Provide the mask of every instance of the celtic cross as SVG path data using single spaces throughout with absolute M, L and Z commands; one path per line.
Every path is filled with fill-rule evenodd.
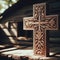
M 33 7 L 33 17 L 24 17 L 23 20 L 23 29 L 26 30 L 33 30 L 33 44 L 34 54 L 37 55 L 44 56 L 48 56 L 49 51 L 48 50 L 49 47 L 46 46 L 48 46 L 47 42 L 48 44 L 46 34 L 46 30 L 57 30 L 58 28 L 58 16 L 56 15 L 50 15 L 46 16 L 46 4 L 44 3 L 40 3 L 42 4 L 34 4 Z

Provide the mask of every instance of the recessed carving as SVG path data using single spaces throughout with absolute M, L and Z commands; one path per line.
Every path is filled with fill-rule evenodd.
M 46 17 L 46 4 L 44 3 L 40 3 L 42 4 L 34 4 L 33 7 L 33 17 L 25 17 L 23 21 L 23 29 L 26 30 L 33 30 L 33 45 L 34 53 L 35 55 L 46 56 L 48 55 L 47 48 L 50 48 L 48 47 L 47 47 L 47 43 L 49 43 L 45 41 L 47 41 L 46 38 L 47 40 L 46 35 L 46 30 L 57 30 L 58 28 L 58 16 L 56 15 L 47 15 Z

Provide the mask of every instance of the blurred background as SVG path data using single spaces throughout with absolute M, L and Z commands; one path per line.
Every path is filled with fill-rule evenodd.
M 0 0 L 0 14 L 3 13 L 3 12 L 14 4 L 17 3 L 18 0 Z

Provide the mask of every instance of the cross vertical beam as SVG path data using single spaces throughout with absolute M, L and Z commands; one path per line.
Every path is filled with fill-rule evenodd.
M 48 56 L 49 51 L 46 51 L 50 48 L 46 46 L 49 46 L 47 45 L 48 41 L 47 43 L 46 32 L 48 30 L 58 30 L 58 15 L 50 15 L 46 16 L 46 4 L 44 3 L 40 3 L 42 4 L 34 4 L 33 7 L 33 17 L 27 17 L 23 18 L 23 29 L 26 30 L 33 30 L 33 44 L 34 54 L 37 55 L 44 56 Z

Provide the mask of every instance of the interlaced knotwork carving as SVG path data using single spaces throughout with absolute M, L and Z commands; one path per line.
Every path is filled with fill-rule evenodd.
M 42 4 L 37 4 L 33 5 L 33 17 L 25 17 L 23 23 L 23 28 L 26 30 L 33 30 L 33 45 L 34 53 L 35 55 L 46 56 L 48 55 L 47 48 L 47 44 L 46 40 L 47 42 L 46 38 L 47 40 L 46 35 L 46 30 L 57 30 L 58 28 L 58 16 L 56 15 L 52 15 L 46 16 L 46 4 L 44 3 L 40 3 Z M 49 48 L 49 47 L 48 46 L 48 48 Z

